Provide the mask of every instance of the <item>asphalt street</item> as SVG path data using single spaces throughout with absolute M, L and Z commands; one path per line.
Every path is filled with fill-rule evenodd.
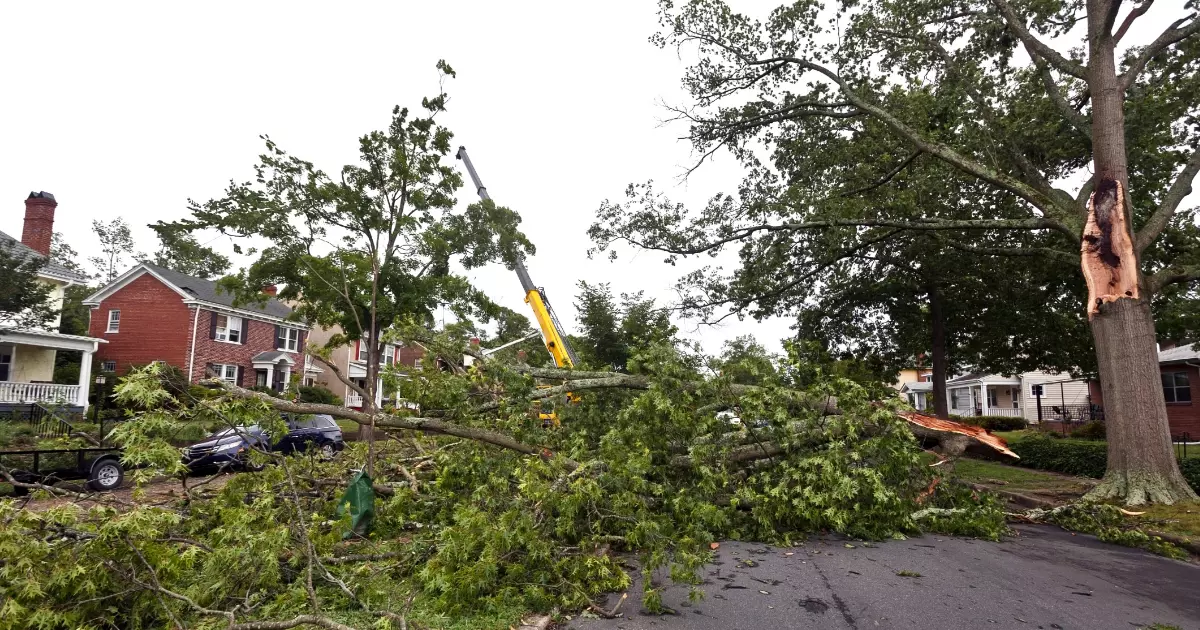
M 1200 566 L 1181 562 L 1071 534 L 1053 527 L 1019 526 L 1016 535 L 999 543 L 935 536 L 870 544 L 827 538 L 788 548 L 732 542 L 722 544 L 713 563 L 704 569 L 703 600 L 689 604 L 686 589 L 662 578 L 665 604 L 674 609 L 674 614 L 650 615 L 641 610 L 640 585 L 634 585 L 618 619 L 575 619 L 564 625 L 582 630 L 761 630 L 779 628 L 873 629 L 877 628 L 1070 630 L 1081 629 L 1129 629 L 1154 625 L 1200 629 Z M 609 597 L 608 608 L 617 601 L 616 594 Z

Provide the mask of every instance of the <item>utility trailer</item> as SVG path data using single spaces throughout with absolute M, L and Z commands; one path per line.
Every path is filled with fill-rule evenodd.
M 101 425 L 99 439 L 87 438 L 94 445 L 82 447 L 59 447 L 43 448 L 35 447 L 0 449 L 0 463 L 17 482 L 50 484 L 71 480 L 86 480 L 87 487 L 94 491 L 110 491 L 120 487 L 124 479 L 124 471 L 121 461 L 121 448 L 103 445 L 103 425 Z M 3 421 L 28 424 L 32 427 L 32 433 L 40 438 L 62 438 L 85 435 L 60 415 L 58 411 L 35 403 L 17 416 Z M 26 494 L 28 489 L 14 486 L 14 494 Z M 0 477 L 0 482 L 8 481 Z
M 95 491 L 109 491 L 120 487 L 125 476 L 120 460 L 121 449 L 114 447 L 88 447 L 84 448 L 49 449 L 0 450 L 0 463 L 7 467 L 15 480 L 22 483 L 37 483 L 50 484 L 60 481 L 86 479 L 88 488 Z M 14 494 L 25 494 L 27 489 L 14 486 Z M 32 463 L 14 465 L 18 461 Z

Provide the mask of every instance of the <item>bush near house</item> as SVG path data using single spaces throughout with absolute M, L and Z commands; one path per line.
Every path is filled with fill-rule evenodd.
M 1018 465 L 1029 468 L 1095 478 L 1102 478 L 1106 470 L 1107 462 L 1107 443 L 1103 441 L 1062 438 L 1054 438 L 1044 434 L 1035 434 L 1009 442 L 1009 448 L 1020 456 Z M 1184 477 L 1193 488 L 1200 490 L 1200 458 L 1187 458 L 1180 461 L 1180 468 Z
M 1106 431 L 1105 424 L 1101 422 L 1090 422 L 1070 432 L 1071 438 L 1090 440 L 1100 440 L 1102 441 L 1106 439 Z
M 300 402 L 326 404 L 338 406 L 343 406 L 343 400 L 337 396 L 330 390 L 321 386 L 302 386 L 298 389 Z
M 1029 426 L 1027 421 L 1023 417 L 1001 416 L 963 416 L 950 414 L 950 419 L 968 425 L 981 427 L 991 432 L 1000 431 L 1012 431 L 1025 429 Z

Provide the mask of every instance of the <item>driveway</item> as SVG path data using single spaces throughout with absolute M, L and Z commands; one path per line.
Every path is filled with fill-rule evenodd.
M 1131 629 L 1153 624 L 1200 629 L 1200 566 L 1174 561 L 1137 550 L 1110 545 L 1050 527 L 1018 526 L 1016 536 L 999 543 L 933 536 L 866 545 L 834 539 L 813 540 L 791 549 L 732 542 L 722 544 L 713 563 L 703 570 L 705 598 L 690 605 L 686 588 L 667 584 L 663 602 L 677 612 L 659 617 L 640 612 L 640 584 L 633 585 L 621 619 L 574 619 L 565 627 L 592 630 L 762 630 L 785 628 L 875 629 L 880 628 L 963 629 Z

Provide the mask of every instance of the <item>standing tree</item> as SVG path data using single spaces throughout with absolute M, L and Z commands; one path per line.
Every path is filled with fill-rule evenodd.
M 153 258 L 155 264 L 189 275 L 207 279 L 220 276 L 226 273 L 230 266 L 229 258 L 198 242 L 195 236 L 167 223 L 160 221 L 148 226 L 157 233 L 160 245 Z
M 95 277 L 99 279 L 102 285 L 110 283 L 121 274 L 125 267 L 127 258 L 138 260 L 145 258 L 144 254 L 135 252 L 135 244 L 129 226 L 120 216 L 107 222 L 93 220 L 93 230 L 98 237 L 103 255 L 90 257 L 89 261 L 96 269 Z
M 1132 46 L 1133 26 L 1152 6 L 1147 0 L 1121 15 L 1121 0 L 1027 2 L 1019 0 L 830 3 L 808 0 L 780 7 L 763 24 L 733 12 L 719 0 L 695 0 L 677 8 L 663 1 L 661 44 L 695 48 L 700 58 L 683 79 L 697 105 L 679 110 L 692 123 L 691 140 L 706 156 L 726 146 L 756 170 L 735 198 L 716 199 L 698 217 L 653 197 L 639 209 L 604 206 L 592 235 L 603 245 L 619 238 L 677 255 L 712 252 L 729 243 L 800 241 L 813 231 L 852 227 L 862 239 L 880 238 L 879 229 L 940 233 L 950 240 L 965 230 L 980 230 L 990 239 L 1012 229 L 1054 234 L 1053 252 L 1078 251 L 1088 291 L 1085 309 L 1093 337 L 1108 420 L 1108 473 L 1091 498 L 1120 498 L 1130 504 L 1197 499 L 1180 474 L 1173 454 L 1159 377 L 1151 303 L 1156 292 L 1200 278 L 1195 239 L 1172 239 L 1168 233 L 1196 234 L 1192 212 L 1179 210 L 1200 167 L 1197 128 L 1193 124 L 1200 85 L 1200 16 L 1187 8 L 1158 36 Z M 899 216 L 846 202 L 841 193 L 853 179 L 885 182 L 921 157 L 936 160 L 998 192 L 1021 200 L 1022 218 L 1004 217 L 991 205 L 979 205 L 969 219 Z M 906 151 L 817 171 L 814 186 L 782 185 L 773 171 L 760 165 L 753 143 L 757 138 L 795 165 L 821 165 L 828 137 L 875 136 L 905 147 Z M 1029 255 L 1036 250 L 988 244 L 972 248 L 977 255 Z M 1047 42 L 1079 35 L 1085 48 L 1062 54 Z M 1074 195 L 1053 185 L 1086 178 Z M 1032 61 L 1022 66 L 1018 52 Z M 911 108 L 921 98 L 929 105 Z
M 268 138 L 252 182 L 230 184 L 224 197 L 190 205 L 194 217 L 161 228 L 175 233 L 213 228 L 236 239 L 253 238 L 270 243 L 247 269 L 222 279 L 222 285 L 244 302 L 263 300 L 262 286 L 279 284 L 278 298 L 294 304 L 294 317 L 309 324 L 342 329 L 329 343 L 331 348 L 357 339 L 367 343 L 365 386 L 360 386 L 316 347 L 307 350 L 364 400 L 364 412 L 374 418 L 381 414 L 375 402 L 383 346 L 391 326 L 412 322 L 430 327 L 439 305 L 449 306 L 458 321 L 477 319 L 485 322 L 506 313 L 450 267 L 453 260 L 468 269 L 497 261 L 510 264 L 533 248 L 518 229 L 519 215 L 489 201 L 472 204 L 461 214 L 451 214 L 462 179 L 447 159 L 453 134 L 435 119 L 445 109 L 445 93 L 423 100 L 424 116 L 411 116 L 408 109 L 395 108 L 387 130 L 370 132 L 359 140 L 360 164 L 347 165 L 333 178 L 310 163 L 290 155 Z M 444 77 L 454 76 L 450 66 L 438 62 Z
M 18 248 L 16 240 L 0 239 L 0 330 L 42 328 L 52 320 L 56 312 L 51 299 L 52 285 L 39 279 L 38 273 L 46 263 L 46 259 L 39 255 L 29 255 L 27 249 Z
M 619 303 L 612 293 L 609 283 L 590 284 L 582 280 L 578 282 L 579 292 L 576 297 L 576 305 L 579 315 L 581 334 L 571 340 L 586 362 L 594 367 L 626 371 L 627 365 L 636 351 L 658 344 L 674 345 L 677 328 L 671 323 L 667 310 L 657 307 L 653 299 L 645 297 L 643 292 L 621 294 Z

